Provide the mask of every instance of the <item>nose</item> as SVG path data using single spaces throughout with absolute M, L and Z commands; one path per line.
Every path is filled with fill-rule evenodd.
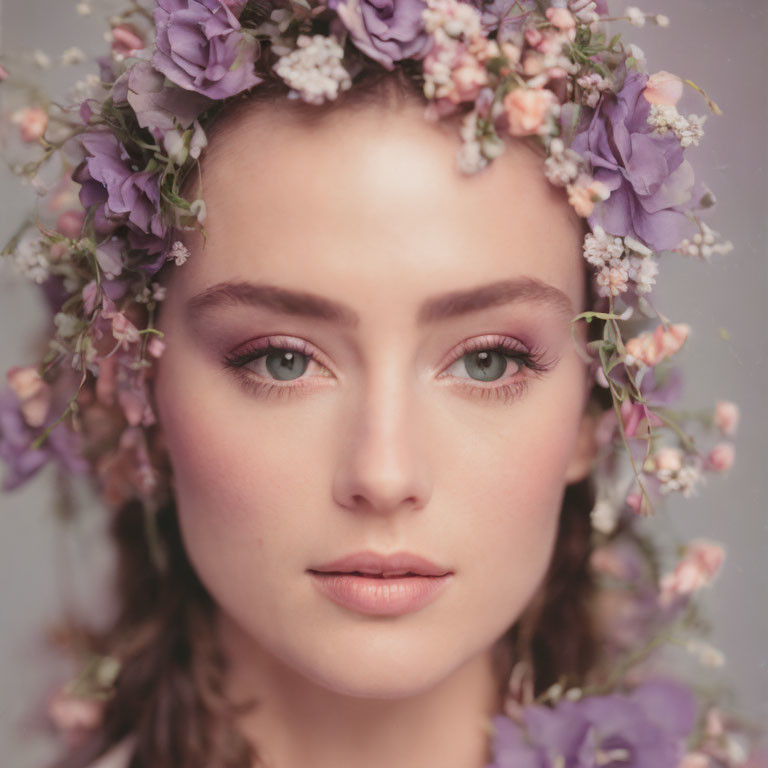
M 375 381 L 370 381 L 353 402 L 346 416 L 341 454 L 334 481 L 334 496 L 337 503 L 350 510 L 389 515 L 403 508 L 414 510 L 424 508 L 429 498 L 432 486 L 427 459 L 427 432 L 419 415 L 424 410 L 419 408 L 418 394 L 406 377 L 391 368 Z

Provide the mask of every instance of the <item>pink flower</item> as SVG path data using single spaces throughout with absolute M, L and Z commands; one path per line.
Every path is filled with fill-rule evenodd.
M 575 30 L 576 22 L 571 12 L 564 8 L 548 8 L 545 13 L 548 20 L 557 28 L 564 31 L 571 30 Z
M 715 409 L 714 421 L 716 425 L 725 435 L 730 436 L 734 434 L 739 422 L 740 413 L 739 408 L 735 403 L 728 401 L 717 401 Z
M 153 336 L 148 343 L 147 348 L 148 353 L 152 356 L 159 359 L 162 355 L 166 347 L 166 344 L 159 337 Z
M 117 26 L 112 29 L 112 49 L 113 53 L 125 56 L 130 56 L 135 52 L 144 48 L 144 41 L 138 33 L 133 25 L 124 23 Z
M 543 126 L 553 107 L 558 103 L 552 92 L 546 89 L 532 89 L 520 87 L 509 92 L 504 99 L 504 105 L 509 123 L 509 131 L 514 136 L 521 136 L 537 134 Z
M 735 457 L 735 449 L 732 443 L 726 442 L 721 442 L 714 447 L 707 455 L 707 462 L 710 469 L 717 472 L 727 472 L 732 468 Z
M 114 337 L 119 343 L 120 347 L 127 350 L 130 344 L 140 341 L 140 335 L 138 330 L 127 318 L 122 312 L 106 313 L 102 311 L 102 315 L 106 317 L 111 317 L 112 321 L 112 332 Z
M 656 472 L 664 470 L 670 472 L 677 472 L 683 467 L 683 453 L 679 448 L 669 447 L 662 447 L 652 457 L 654 462 Z
M 696 539 L 689 543 L 683 556 L 673 572 L 664 575 L 660 581 L 659 603 L 666 606 L 674 602 L 676 598 L 685 597 L 710 584 L 720 569 L 725 556 L 725 552 L 722 546 L 716 542 L 703 539 Z
M 89 316 L 95 308 L 99 290 L 96 280 L 91 280 L 82 288 L 82 296 L 84 304 L 84 310 Z
M 70 747 L 76 747 L 86 735 L 100 724 L 103 716 L 103 705 L 101 701 L 73 696 L 63 688 L 52 697 L 48 705 L 48 713 L 55 726 L 61 731 Z
M 633 359 L 628 361 L 629 364 L 638 361 L 650 367 L 657 365 L 664 359 L 674 354 L 680 350 L 690 331 L 690 326 L 683 323 L 669 325 L 669 329 L 665 329 L 662 323 L 651 333 L 645 332 L 628 340 L 625 344 L 627 355 Z
M 662 70 L 650 76 L 642 93 L 646 100 L 651 104 L 672 106 L 676 105 L 683 93 L 683 82 L 678 76 Z
M 452 79 L 454 88 L 449 97 L 452 102 L 457 104 L 465 101 L 474 100 L 478 95 L 482 87 L 488 83 L 487 69 L 472 55 L 466 53 L 461 56 L 458 66 L 452 70 Z
M 49 118 L 47 112 L 40 108 L 27 107 L 17 111 L 12 117 L 13 122 L 19 125 L 22 139 L 24 142 L 31 143 L 36 142 L 42 138 L 48 125 Z
M 621 406 L 622 423 L 627 437 L 635 437 L 645 421 L 645 427 L 641 433 L 647 430 L 648 426 L 663 426 L 663 421 L 651 411 L 642 403 L 633 403 L 628 399 L 623 402 Z
M 85 212 L 80 210 L 66 210 L 58 218 L 56 224 L 56 230 L 61 234 L 70 239 L 78 239 L 81 234 L 83 225 L 85 218 Z
M 28 426 L 33 427 L 39 427 L 43 425 L 50 409 L 51 401 L 51 390 L 49 385 L 44 381 L 35 368 L 30 366 L 24 367 L 15 366 L 7 370 L 6 377 L 8 384 L 16 395 L 20 402 L 22 415 Z
M 568 184 L 566 188 L 568 197 L 568 201 L 573 207 L 578 216 L 585 218 L 592 214 L 596 201 L 606 200 L 610 194 L 610 190 L 602 183 L 592 178 L 585 174 L 581 175 L 574 184 Z

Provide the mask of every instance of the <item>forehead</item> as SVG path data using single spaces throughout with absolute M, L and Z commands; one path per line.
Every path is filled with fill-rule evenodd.
M 243 279 L 289 285 L 331 295 L 374 287 L 384 297 L 390 287 L 402 297 L 418 299 L 427 294 L 526 275 L 553 285 L 568 294 L 576 308 L 583 302 L 583 268 L 580 219 L 543 174 L 543 158 L 517 141 L 509 142 L 506 152 L 480 173 L 469 177 L 456 170 L 456 153 L 460 145 L 457 121 L 427 122 L 419 105 L 338 111 L 319 121 L 296 121 L 271 105 L 261 105 L 214 132 L 202 166 L 203 194 L 207 209 L 207 240 L 200 258 L 191 259 L 183 270 L 190 291 L 201 290 L 224 280 Z M 202 240 L 193 236 L 193 253 L 202 250 Z

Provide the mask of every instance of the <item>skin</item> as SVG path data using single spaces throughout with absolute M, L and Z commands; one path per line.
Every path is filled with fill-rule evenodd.
M 159 323 L 168 346 L 156 370 L 156 403 L 170 456 L 182 533 L 191 562 L 219 608 L 219 628 L 231 667 L 230 694 L 260 703 L 241 723 L 267 765 L 285 768 L 481 767 L 491 758 L 483 722 L 500 708 L 493 648 L 535 595 L 551 559 L 564 487 L 588 474 L 593 451 L 592 426 L 584 411 L 590 382 L 571 335 L 570 319 L 585 307 L 580 222 L 559 191 L 546 182 L 540 157 L 517 143 L 478 176 L 466 178 L 453 167 L 458 138 L 454 127 L 426 123 L 420 107 L 408 104 L 396 110 L 373 107 L 331 115 L 309 128 L 275 107 L 249 112 L 212 140 L 202 166 L 208 244 L 195 233 L 187 238 L 192 258 L 171 273 Z M 403 550 L 421 554 L 454 571 L 453 581 L 434 603 L 398 617 L 369 617 L 338 606 L 315 589 L 306 569 L 368 547 L 384 553 Z M 188 312 L 187 302 L 213 286 L 232 280 L 275 285 L 341 302 L 359 317 L 354 328 L 238 302 Z M 555 287 L 571 301 L 563 312 L 532 300 L 518 300 L 423 325 L 417 323 L 419 306 L 430 297 L 524 276 Z M 298 379 L 276 380 L 262 358 L 235 372 L 222 359 L 258 340 L 277 335 L 304 342 L 316 356 Z M 501 369 L 491 381 L 479 380 L 461 345 L 470 340 L 509 340 L 519 351 L 537 350 L 551 369 L 538 375 L 514 358 L 493 357 Z M 293 389 L 264 395 L 245 386 L 241 376 Z M 487 390 L 524 380 L 526 389 L 506 400 Z

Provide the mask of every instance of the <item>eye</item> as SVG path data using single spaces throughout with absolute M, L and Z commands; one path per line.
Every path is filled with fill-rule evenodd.
M 331 375 L 326 367 L 315 359 L 316 353 L 304 342 L 299 339 L 281 336 L 264 338 L 250 343 L 243 349 L 237 350 L 224 358 L 224 366 L 234 369 L 243 382 L 251 388 L 270 388 L 290 390 L 304 387 L 306 384 L 272 384 L 273 381 L 286 382 L 310 377 L 304 376 L 305 372 L 310 369 L 313 364 L 320 367 L 323 372 L 318 375 L 326 377 Z
M 544 362 L 541 352 L 537 349 L 530 350 L 523 348 L 520 343 L 508 337 L 494 335 L 472 339 L 461 345 L 458 358 L 446 369 L 445 373 L 462 380 L 462 386 L 474 394 L 483 397 L 494 397 L 507 400 L 521 395 L 527 388 L 531 376 L 523 372 L 527 370 L 537 375 L 550 370 L 555 362 Z M 483 386 L 482 382 L 488 383 L 502 381 L 502 385 L 492 386 Z M 469 383 L 473 381 L 481 382 L 477 384 Z

